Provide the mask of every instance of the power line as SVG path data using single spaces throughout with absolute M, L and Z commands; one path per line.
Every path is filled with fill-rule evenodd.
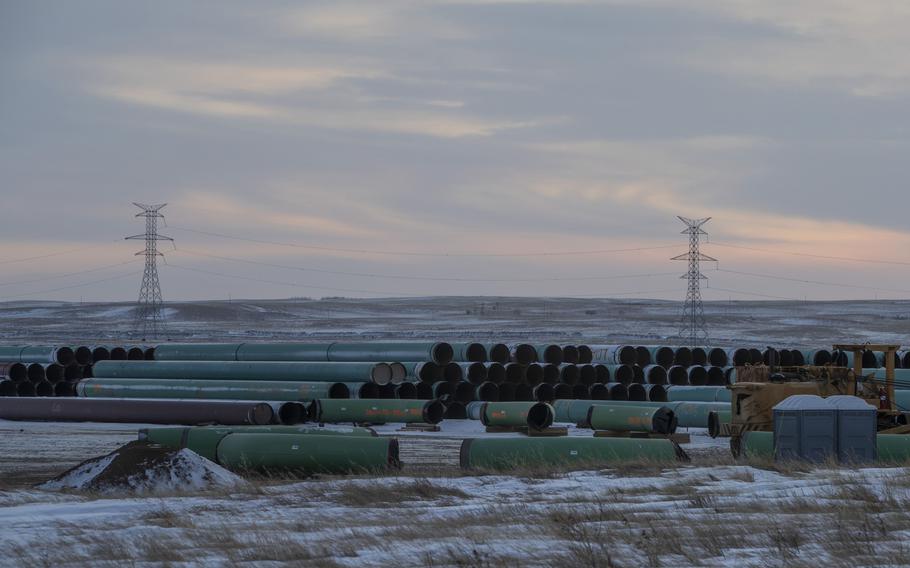
M 707 290 L 721 291 L 731 293 L 758 297 L 762 297 L 770 299 L 786 300 L 802 302 L 803 299 L 779 296 L 736 290 L 711 286 L 706 287 Z
M 708 334 L 701 293 L 701 281 L 707 279 L 700 270 L 700 262 L 717 260 L 700 252 L 700 236 L 708 234 L 701 227 L 712 218 L 694 219 L 678 216 L 679 220 L 687 226 L 681 233 L 689 236 L 689 252 L 670 259 L 676 261 L 686 261 L 688 265 L 687 272 L 680 278 L 687 279 L 687 292 L 682 315 L 678 337 L 689 342 L 690 347 L 708 344 Z
M 16 298 L 32 296 L 55 292 L 107 282 L 135 275 L 142 273 L 142 271 L 134 271 L 132 272 L 126 273 L 111 277 L 77 284 L 26 293 L 14 295 L 11 295 L 0 298 L 0 301 L 5 301 Z
M 40 255 L 15 259 L 0 260 L 0 265 L 19 263 L 65 255 L 92 249 L 107 245 L 111 243 L 119 243 L 122 241 L 116 241 L 108 242 L 71 249 Z
M 657 276 L 675 275 L 675 272 L 651 273 L 602 276 L 560 277 L 520 278 L 475 278 L 385 274 L 341 271 L 317 268 L 296 266 L 212 254 L 181 247 L 175 251 L 215 259 L 283 269 L 339 275 L 383 279 L 464 282 L 494 283 L 499 282 L 547 282 L 570 281 L 607 280 L 615 279 L 642 278 Z
M 492 258 L 511 257 L 569 256 L 574 255 L 593 255 L 643 251 L 673 248 L 679 248 L 679 245 L 664 245 L 648 247 L 568 251 L 523 253 L 469 253 L 435 252 L 402 251 L 329 247 L 244 237 L 171 225 L 166 225 L 172 229 L 221 238 L 255 243 L 298 248 L 331 252 L 352 253 L 397 256 L 446 257 L 488 257 Z
M 715 271 L 754 277 L 796 282 L 802 283 L 838 287 L 864 289 L 878 291 L 884 291 L 910 293 L 910 290 L 906 289 L 882 288 L 878 287 L 829 282 L 772 275 L 749 272 L 725 269 L 715 268 Z
M 777 254 L 784 254 L 794 256 L 853 262 L 906 266 L 910 266 L 910 262 L 860 258 L 835 256 L 831 255 L 822 255 L 806 253 L 767 249 L 737 245 L 726 243 L 711 241 L 710 244 L 717 246 Z
M 74 272 L 64 273 L 49 274 L 39 278 L 24 280 L 5 282 L 0 283 L 0 287 L 46 281 L 52 279 L 69 277 L 84 274 L 96 272 L 116 267 L 122 266 L 139 262 L 137 259 L 118 263 Z
M 172 262 L 166 262 L 166 267 L 227 278 L 306 289 L 315 289 L 336 292 L 365 293 L 381 297 L 406 297 L 421 296 L 421 294 L 398 294 L 382 291 L 368 290 L 306 285 L 295 282 L 282 281 L 228 274 L 186 266 L 176 265 Z M 615 292 L 606 295 L 598 294 L 560 295 L 559 298 L 593 298 L 642 294 L 656 294 L 670 292 L 675 290 L 655 290 L 647 291 L 635 290 L 637 291 Z

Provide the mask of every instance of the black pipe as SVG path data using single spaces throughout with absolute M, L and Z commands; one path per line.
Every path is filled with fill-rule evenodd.
M 19 398 L 15 399 L 0 399 L 0 418 L 10 420 L 47 421 L 72 421 L 134 423 L 179 424 L 189 425 L 206 424 L 239 425 L 247 424 L 264 425 L 271 423 L 274 412 L 269 404 L 263 402 L 198 400 L 107 399 L 74 398 Z

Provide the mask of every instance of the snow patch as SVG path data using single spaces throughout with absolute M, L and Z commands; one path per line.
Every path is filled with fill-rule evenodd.
M 86 461 L 56 478 L 41 485 L 41 489 L 55 491 L 65 490 L 86 491 L 109 494 L 114 493 L 161 494 L 202 491 L 211 489 L 236 487 L 246 483 L 243 479 L 209 460 L 187 449 L 176 450 L 139 443 L 131 443 L 108 455 Z

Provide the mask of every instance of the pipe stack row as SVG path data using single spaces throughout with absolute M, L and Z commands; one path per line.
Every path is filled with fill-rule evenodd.
M 93 377 L 93 363 L 106 360 L 151 360 L 154 356 L 154 347 L 126 346 L 62 346 L 21 345 L 17 346 L 0 346 L 0 396 L 41 397 L 69 397 L 76 396 L 76 385 L 81 379 Z

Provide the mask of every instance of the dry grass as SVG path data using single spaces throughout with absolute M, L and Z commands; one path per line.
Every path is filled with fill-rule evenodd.
M 459 489 L 430 482 L 426 479 L 418 479 L 405 482 L 380 483 L 370 486 L 358 485 L 344 485 L 332 496 L 334 501 L 347 506 L 356 507 L 375 507 L 380 505 L 410 501 L 434 501 L 439 500 L 451 502 L 469 497 L 466 493 Z

